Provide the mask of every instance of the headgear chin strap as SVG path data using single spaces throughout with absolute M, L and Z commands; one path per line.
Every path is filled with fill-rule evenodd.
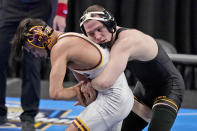
M 42 48 L 44 49 L 50 45 L 52 44 L 53 38 L 51 34 L 53 33 L 53 29 L 52 28 L 49 32 L 49 29 L 45 28 L 48 26 L 46 25 L 42 26 L 34 26 L 28 31 L 29 32 L 25 34 L 28 45 L 29 44 L 38 48 Z
M 86 33 L 83 25 L 86 21 L 91 20 L 95 20 L 103 22 L 103 23 L 107 28 L 109 32 L 114 33 L 116 30 L 116 24 L 117 26 L 115 19 L 111 14 L 110 16 L 110 13 L 105 10 L 103 11 L 94 11 L 86 13 L 80 18 L 80 25 L 82 32 L 86 35 L 87 35 Z M 96 17 L 96 15 L 98 15 L 101 17 Z

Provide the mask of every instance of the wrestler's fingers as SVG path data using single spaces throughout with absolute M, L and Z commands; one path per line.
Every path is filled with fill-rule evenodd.
M 95 100 L 97 96 L 97 91 L 95 89 L 91 88 L 89 94 L 90 98 Z
M 80 94 L 76 97 L 78 97 L 78 101 L 74 104 L 75 106 L 79 105 L 86 106 L 86 101 L 83 95 Z
M 81 86 L 81 92 L 86 93 L 88 93 L 88 88 L 87 83 L 84 82 Z
M 81 91 L 81 89 L 80 89 L 84 82 L 82 81 L 81 81 L 75 86 L 79 87 L 77 89 L 77 95 L 78 101 L 79 103 L 75 105 L 79 105 L 86 106 L 85 102 L 86 104 L 86 99 Z
M 84 81 L 80 81 L 74 86 L 78 88 L 75 88 L 81 92 L 81 89 L 84 83 Z
M 86 89 L 85 84 L 82 84 L 81 87 L 81 92 L 84 93 L 86 92 Z
M 91 82 L 89 81 L 87 81 L 86 86 L 88 88 L 92 88 Z
M 86 104 L 81 104 L 81 103 L 77 101 L 74 105 L 75 106 L 80 106 L 78 105 L 83 106 L 84 106 L 85 108 Z
M 94 100 L 95 102 L 95 100 L 97 96 L 97 95 L 96 91 L 91 91 L 93 92 L 89 93 L 89 99 L 86 100 L 86 104 L 88 105 L 92 103 Z
M 76 101 L 78 102 L 75 102 L 74 106 L 82 105 L 79 103 L 81 102 Z
M 78 105 L 86 106 L 86 102 L 85 98 L 84 98 L 81 96 L 79 96 L 78 101 L 79 104 Z
M 83 84 L 83 93 L 89 93 L 92 87 L 91 83 L 88 81 L 87 82 Z
M 87 92 L 90 94 L 88 95 L 95 96 L 96 96 L 97 91 L 93 88 L 92 87 L 91 83 L 90 82 L 86 85 L 88 85 L 87 88 Z
M 84 101 L 88 102 L 86 101 L 88 101 L 90 97 L 88 93 L 83 93 L 83 95 L 85 99 Z

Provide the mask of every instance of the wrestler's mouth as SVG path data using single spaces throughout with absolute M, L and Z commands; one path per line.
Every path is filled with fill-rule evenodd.
M 103 40 L 98 43 L 100 44 L 105 44 L 106 42 L 106 40 Z

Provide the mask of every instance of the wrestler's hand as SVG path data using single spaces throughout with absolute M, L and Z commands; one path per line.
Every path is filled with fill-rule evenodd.
M 56 15 L 53 21 L 53 29 L 58 30 L 64 32 L 64 31 L 66 27 L 66 18 L 65 18 L 61 16 Z
M 96 98 L 97 96 L 97 92 L 93 87 L 92 89 L 91 82 L 89 81 L 87 81 L 83 83 L 81 87 L 80 85 L 81 89 L 81 96 L 80 100 L 82 101 L 78 101 L 76 104 L 75 102 L 75 106 L 78 105 L 86 106 L 93 102 Z
M 84 81 L 80 81 L 77 85 L 75 85 L 77 96 L 78 101 L 73 105 L 75 106 L 79 105 L 83 106 L 87 106 L 86 103 L 85 97 L 84 96 L 82 92 L 81 91 L 82 86 L 84 85 Z
M 92 86 L 90 81 L 86 81 L 83 85 L 82 87 L 81 85 L 81 92 L 82 92 L 84 96 L 86 101 L 86 105 L 88 105 L 93 102 L 96 98 L 97 96 L 97 92 Z

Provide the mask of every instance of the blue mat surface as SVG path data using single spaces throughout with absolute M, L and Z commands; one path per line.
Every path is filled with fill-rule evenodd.
M 39 113 L 36 118 L 36 122 L 35 127 L 36 125 L 37 130 L 48 131 L 62 131 L 66 129 L 67 127 L 72 121 L 84 108 L 85 107 L 79 106 L 74 106 L 75 101 L 68 101 L 50 100 L 46 99 L 46 100 L 42 99 L 40 102 L 40 109 Z M 19 131 L 21 127 L 20 122 L 19 116 L 22 111 L 22 110 L 20 106 L 20 100 L 19 98 L 11 97 L 7 97 L 6 99 L 6 103 L 8 107 L 8 123 L 5 124 L 0 126 L 0 130 L 7 131 Z M 180 109 L 177 118 L 173 127 L 171 131 L 197 131 L 197 110 L 195 109 Z M 147 131 L 146 127 L 143 131 Z

